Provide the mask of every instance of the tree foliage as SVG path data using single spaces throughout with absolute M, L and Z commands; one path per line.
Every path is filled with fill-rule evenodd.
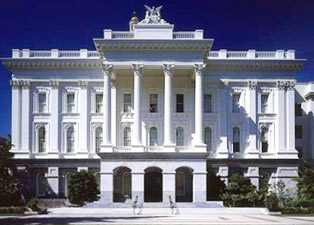
M 91 173 L 84 170 L 81 170 L 83 171 L 71 173 L 69 177 L 69 185 L 68 187 L 69 193 L 68 197 L 70 202 L 77 205 L 82 206 L 86 202 L 92 202 L 97 200 L 99 192 L 98 187 L 96 180 L 96 177 Z
M 299 173 L 300 171 L 300 177 L 296 180 L 298 180 L 298 188 L 299 198 L 301 199 L 305 199 L 314 200 L 314 168 L 313 166 L 309 164 L 305 164 L 304 166 L 300 168 Z
M 16 170 L 15 165 L 13 159 L 13 154 L 8 150 L 10 150 L 12 146 L 11 141 L 11 137 L 9 136 L 8 138 L 2 137 L 0 137 L 0 200 L 0 206 L 14 206 L 19 205 L 22 203 L 21 192 L 21 184 L 17 181 L 19 180 L 15 179 L 13 175 Z
M 229 180 L 228 184 L 225 189 L 221 196 L 222 199 L 226 205 L 234 207 L 237 206 L 245 206 L 252 205 L 254 206 L 257 199 L 257 193 L 256 188 L 253 184 L 252 186 L 250 179 L 241 175 L 237 173 L 234 173 Z

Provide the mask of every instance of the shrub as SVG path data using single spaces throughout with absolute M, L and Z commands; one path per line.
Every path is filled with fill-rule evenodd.
M 70 174 L 69 187 L 68 186 L 69 193 L 68 197 L 70 202 L 77 205 L 82 206 L 86 202 L 92 202 L 97 200 L 99 192 L 98 187 L 95 176 L 93 174 L 83 170 L 79 172 L 75 172 Z
M 24 206 L 20 206 L 16 207 L 10 206 L 12 207 L 0 207 L 0 213 L 16 214 L 23 214 L 25 210 L 25 207 Z
M 280 211 L 279 200 L 279 199 L 275 193 L 270 193 L 272 194 L 267 195 L 264 201 L 265 205 L 268 209 L 270 211 Z
M 33 211 L 39 211 L 38 203 L 39 203 L 37 198 L 33 198 L 27 203 L 26 207 L 31 209 Z

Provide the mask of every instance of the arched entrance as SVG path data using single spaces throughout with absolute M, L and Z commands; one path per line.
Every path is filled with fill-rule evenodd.
M 176 170 L 176 202 L 192 202 L 193 200 L 193 171 L 191 168 L 185 167 L 181 167 Z
M 116 202 L 124 202 L 128 199 L 130 199 L 132 198 L 131 193 L 131 171 L 129 168 L 125 167 L 119 167 L 114 170 L 113 183 L 113 201 Z
M 160 168 L 156 167 L 150 167 L 145 170 L 144 183 L 144 201 L 147 202 L 162 202 L 162 171 Z

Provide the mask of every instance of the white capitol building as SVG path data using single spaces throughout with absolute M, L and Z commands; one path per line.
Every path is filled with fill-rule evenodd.
M 226 182 L 233 173 L 238 172 L 250 178 L 252 183 L 258 187 L 262 176 L 268 173 L 271 182 L 282 180 L 290 188 L 295 187 L 294 177 L 298 176 L 299 158 L 314 160 L 314 82 L 302 83 L 296 82 L 296 75 L 306 60 L 296 58 L 294 50 L 260 51 L 253 50 L 243 51 L 211 50 L 215 40 L 203 38 L 203 29 L 187 32 L 174 32 L 174 26 L 160 18 L 160 8 L 147 8 L 145 19 L 141 21 L 135 16 L 131 18 L 129 31 L 104 30 L 104 37 L 93 39 L 96 51 L 83 49 L 76 51 L 65 51 L 54 49 L 46 51 L 12 49 L 12 57 L 0 59 L 12 73 L 12 141 L 14 145 L 12 151 L 21 168 L 28 171 L 23 180 L 29 187 L 28 194 L 43 197 L 67 197 L 68 172 L 86 170 L 94 172 L 99 177 L 102 206 L 112 206 L 117 202 L 137 201 L 142 202 L 160 202 L 168 204 L 170 199 L 177 202 L 203 203 L 217 198 L 212 173 Z

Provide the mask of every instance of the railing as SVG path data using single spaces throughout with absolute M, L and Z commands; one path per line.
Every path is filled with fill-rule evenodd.
M 145 152 L 162 152 L 163 151 L 163 147 L 161 146 L 145 146 L 144 149 Z
M 295 51 L 293 50 L 283 51 L 285 50 L 280 50 L 269 52 L 271 51 L 258 51 L 254 50 L 242 51 L 228 51 L 224 49 L 217 51 L 210 51 L 209 55 L 208 56 L 209 59 L 233 59 L 231 60 L 238 59 L 248 59 L 277 60 L 288 60 L 295 59 Z
M 195 39 L 195 33 L 193 32 L 173 32 L 173 39 Z
M 186 152 L 193 151 L 193 148 L 190 146 L 176 146 L 175 149 L 176 152 Z
M 117 147 L 113 147 L 113 152 L 131 152 L 132 148 L 131 146 L 115 146 Z
M 132 32 L 121 32 L 123 31 L 119 32 L 120 31 L 116 32 L 112 32 L 112 39 L 130 39 L 134 38 L 134 33 Z
M 80 50 L 76 51 L 60 51 L 57 49 L 38 51 L 34 51 L 27 49 L 20 50 L 18 49 L 13 49 L 12 52 L 12 58 L 64 58 L 68 59 L 77 58 L 86 58 L 97 59 L 99 58 L 99 54 L 95 51 L 89 51 L 85 49 Z

